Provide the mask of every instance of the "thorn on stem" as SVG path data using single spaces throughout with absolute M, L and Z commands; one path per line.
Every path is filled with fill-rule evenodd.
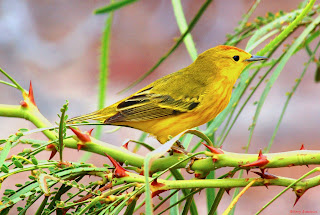
M 28 97 L 31 103 L 35 106 L 37 106 L 35 102 L 34 97 L 33 89 L 31 80 L 30 79 L 30 83 Z
M 69 127 L 78 138 L 82 143 L 92 142 L 91 141 L 91 133 L 93 129 L 90 130 L 86 132 L 82 132 L 78 129 L 79 128 L 75 129 L 71 127 Z
M 257 161 L 254 161 L 254 162 L 243 165 L 240 167 L 260 167 L 261 171 L 265 171 L 262 169 L 264 169 L 263 167 L 269 163 L 269 162 L 266 156 L 262 154 L 262 150 L 260 148 L 260 150 Z
M 48 145 L 47 145 L 46 149 L 50 151 L 51 151 L 51 156 L 50 154 L 49 160 L 50 160 L 54 157 L 57 152 L 57 150 L 54 144 L 50 144 Z
M 294 189 L 294 191 L 296 195 L 296 199 L 293 206 L 293 208 L 302 196 L 307 190 L 303 189 L 305 188 L 300 188 L 298 189 Z
M 261 173 L 259 172 L 254 171 L 252 172 L 260 176 L 261 178 L 266 179 L 277 179 L 278 177 L 268 172 L 267 170 L 265 173 L 263 168 L 263 172 L 261 169 Z
M 29 105 L 23 100 L 21 102 L 20 100 L 20 105 L 25 108 Z
M 230 190 L 232 189 L 229 188 L 224 190 L 226 191 L 226 192 L 230 197 Z
M 130 141 L 125 141 L 127 142 L 123 144 L 122 147 L 126 149 L 127 151 L 128 149 L 128 145 Z
M 77 150 L 79 151 L 86 145 L 80 144 L 78 143 L 77 146 Z
M 114 166 L 115 168 L 114 175 L 116 178 L 120 178 L 128 176 L 127 172 L 126 174 L 127 170 L 122 167 L 117 161 L 107 154 L 105 152 L 105 154 L 109 159 Z
M 208 148 L 212 153 L 217 154 L 224 154 L 224 152 L 219 148 L 215 148 L 206 144 L 202 142 L 201 142 L 204 146 Z

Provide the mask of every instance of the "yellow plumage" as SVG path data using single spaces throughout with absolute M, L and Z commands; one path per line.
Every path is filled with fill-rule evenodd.
M 163 77 L 150 84 L 132 95 L 110 106 L 89 114 L 73 118 L 67 121 L 67 123 L 92 119 L 101 121 L 105 124 L 126 126 L 138 129 L 146 132 L 156 137 L 160 143 L 164 143 L 168 140 L 169 136 L 173 137 L 185 130 L 201 125 L 215 118 L 228 104 L 231 96 L 233 86 L 241 73 L 246 66 L 252 62 L 266 59 L 265 57 L 253 56 L 246 52 L 235 47 L 221 45 L 203 52 L 191 65 L 176 72 Z

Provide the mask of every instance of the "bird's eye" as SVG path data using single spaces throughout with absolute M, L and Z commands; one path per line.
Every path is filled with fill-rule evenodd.
M 234 55 L 236 56 L 233 56 L 233 58 L 235 61 L 239 61 L 239 59 L 240 59 L 238 55 Z

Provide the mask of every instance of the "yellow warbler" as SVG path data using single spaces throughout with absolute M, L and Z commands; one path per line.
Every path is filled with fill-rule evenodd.
M 173 137 L 185 130 L 201 125 L 215 118 L 228 104 L 231 96 L 233 86 L 244 68 L 253 61 L 258 61 L 267 59 L 266 57 L 254 56 L 238 48 L 230 46 L 220 45 L 204 52 L 190 65 L 178 71 L 165 76 L 152 83 L 128 97 L 112 105 L 92 113 L 70 119 L 67 123 L 92 119 L 93 120 L 98 120 L 108 125 L 117 125 L 130 127 L 144 131 L 156 137 L 160 143 L 164 143 L 168 140 L 170 136 Z

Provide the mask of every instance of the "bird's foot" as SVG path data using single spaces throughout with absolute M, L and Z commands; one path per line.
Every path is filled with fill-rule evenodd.
M 196 160 L 206 159 L 205 158 L 207 157 L 195 156 L 191 158 L 190 159 L 185 168 L 186 169 L 186 173 L 187 171 L 189 174 L 193 174 L 196 172 L 190 168 L 192 167 L 192 166 Z
M 186 155 L 190 155 L 191 154 L 187 151 L 185 149 L 179 140 L 171 147 L 172 152 L 176 151 L 177 152 L 182 153 Z M 190 160 L 186 166 L 186 170 L 189 174 L 193 174 L 194 172 L 191 168 L 193 164 L 196 160 L 204 159 L 206 157 L 197 156 L 193 156 L 195 157 L 190 158 Z

